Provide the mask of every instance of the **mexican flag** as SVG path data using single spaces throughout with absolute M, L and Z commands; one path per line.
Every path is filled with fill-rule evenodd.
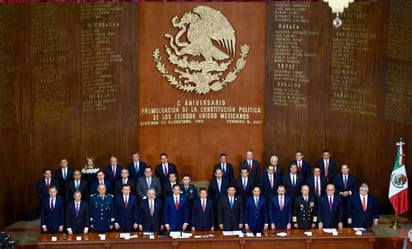
M 408 188 L 408 182 L 405 165 L 405 155 L 403 149 L 405 143 L 401 140 L 396 143 L 397 147 L 397 155 L 393 169 L 390 179 L 389 188 L 389 193 L 388 197 L 395 211 L 395 215 L 400 215 L 410 210 L 410 206 Z

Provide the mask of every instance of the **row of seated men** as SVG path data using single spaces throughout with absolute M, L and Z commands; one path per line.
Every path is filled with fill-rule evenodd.
M 42 231 L 52 233 L 63 232 L 65 227 L 68 233 L 87 233 L 90 228 L 97 232 L 107 232 L 113 229 L 120 232 L 129 232 L 138 230 L 156 232 L 160 230 L 175 231 L 192 229 L 192 231 L 201 230 L 232 230 L 243 229 L 254 232 L 261 232 L 269 227 L 273 229 L 310 228 L 342 228 L 345 219 L 349 225 L 357 227 L 369 227 L 377 224 L 379 215 L 376 198 L 368 193 L 369 190 L 367 184 L 362 184 L 358 191 L 346 199 L 338 195 L 333 184 L 327 184 L 326 193 L 318 197 L 310 194 L 310 189 L 308 185 L 302 185 L 300 194 L 294 198 L 288 195 L 284 185 L 279 185 L 276 190 L 276 194 L 268 198 L 261 194 L 261 189 L 258 185 L 253 187 L 252 194 L 244 201 L 241 196 L 237 195 L 235 185 L 228 185 L 220 199 L 216 203 L 212 198 L 208 198 L 208 191 L 202 187 L 199 192 L 199 198 L 191 199 L 186 197 L 182 192 L 181 186 L 177 184 L 172 187 L 172 193 L 163 200 L 156 197 L 156 189 L 148 188 L 146 196 L 141 200 L 131 193 L 131 186 L 127 184 L 122 185 L 121 193 L 115 197 L 106 194 L 106 188 L 105 184 L 99 184 L 97 189 L 98 193 L 91 196 L 89 202 L 81 201 L 81 191 L 76 191 L 73 196 L 73 200 L 65 207 L 64 203 L 57 195 L 57 188 L 51 185 L 48 190 L 50 196 L 42 202 L 41 211 L 41 219 Z

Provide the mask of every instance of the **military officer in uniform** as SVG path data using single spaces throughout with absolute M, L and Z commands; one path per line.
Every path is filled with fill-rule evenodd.
M 114 217 L 114 200 L 113 195 L 106 194 L 106 185 L 102 184 L 99 184 L 97 189 L 98 193 L 91 195 L 89 207 L 90 207 L 90 227 L 96 232 L 107 232 L 113 229 Z
M 190 176 L 187 174 L 185 174 L 182 179 L 182 184 L 180 185 L 181 189 L 181 194 L 187 197 L 188 203 L 189 213 L 189 217 L 192 217 L 192 212 L 193 204 L 194 200 L 198 199 L 198 191 L 196 187 L 192 184 L 190 184 L 191 180 Z M 188 228 L 192 227 L 191 226 L 190 222 Z
M 294 204 L 293 211 L 293 215 L 292 219 L 294 228 L 307 229 L 314 228 L 316 227 L 317 219 L 316 212 L 317 214 L 316 207 L 316 197 L 309 195 L 309 186 L 304 184 L 301 188 L 302 195 L 296 197 Z

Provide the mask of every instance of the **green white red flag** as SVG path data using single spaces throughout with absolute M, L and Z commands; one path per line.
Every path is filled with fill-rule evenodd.
M 391 174 L 389 186 L 389 192 L 388 197 L 395 211 L 395 215 L 400 215 L 410 210 L 410 206 L 408 188 L 408 180 L 406 172 L 405 162 L 404 145 L 405 143 L 401 140 L 396 143 L 397 147 L 397 154 L 393 170 Z

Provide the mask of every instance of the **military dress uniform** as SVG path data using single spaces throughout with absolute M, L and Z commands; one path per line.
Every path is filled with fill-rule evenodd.
M 194 200 L 198 199 L 198 191 L 196 187 L 194 185 L 190 184 L 186 188 L 184 184 L 181 184 L 180 186 L 181 190 L 180 194 L 186 196 L 186 197 L 188 201 L 189 217 L 191 217 L 191 216 L 193 205 Z M 191 224 L 189 223 L 188 230 L 191 226 Z
M 306 201 L 302 195 L 298 197 L 297 197 L 294 204 L 293 211 L 293 215 L 292 219 L 293 223 L 297 223 L 299 228 L 304 229 L 308 229 L 312 227 L 312 224 L 316 224 L 317 222 L 317 218 L 316 213 L 317 215 L 316 206 L 316 198 L 313 196 L 308 196 Z
M 90 211 L 90 225 L 94 225 L 94 232 L 108 232 L 110 229 L 110 225 L 114 225 L 114 206 L 113 202 L 114 198 L 113 195 L 108 194 L 101 197 L 99 194 L 93 194 L 90 198 L 90 205 L 89 203 Z

